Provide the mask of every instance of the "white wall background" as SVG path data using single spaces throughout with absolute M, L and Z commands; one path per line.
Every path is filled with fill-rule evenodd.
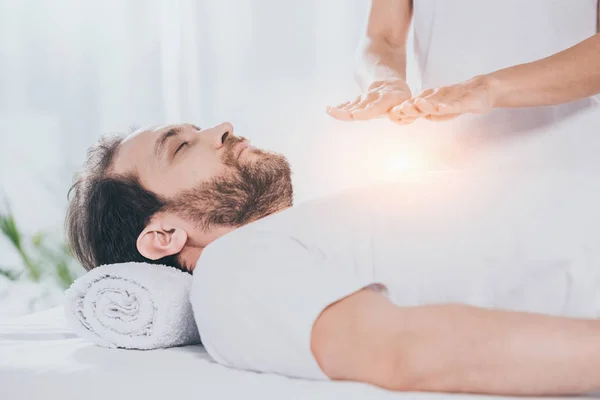
M 106 0 L 99 2 L 75 0 L 0 0 L 0 195 L 8 199 L 22 229 L 27 233 L 47 229 L 61 236 L 68 189 L 73 171 L 84 161 L 86 148 L 104 133 L 129 130 L 129 126 L 175 122 L 193 122 L 203 127 L 229 120 L 235 125 L 238 133 L 251 139 L 255 145 L 279 151 L 287 155 L 293 167 L 297 201 L 376 178 L 385 178 L 396 173 L 392 164 L 405 152 L 403 129 L 385 121 L 367 124 L 338 122 L 325 115 L 325 106 L 349 100 L 358 94 L 352 71 L 356 46 L 364 28 L 369 4 L 367 0 Z M 16 254 L 0 238 L 0 266 L 17 262 Z
M 352 76 L 356 45 L 363 32 L 369 5 L 369 0 L 117 0 L 90 1 L 76 0 L 0 0 L 0 211 L 7 198 L 23 231 L 28 235 L 42 230 L 61 235 L 71 177 L 85 158 L 85 150 L 103 133 L 128 131 L 131 126 L 184 122 L 208 126 L 228 120 L 235 125 L 237 133 L 251 139 L 255 145 L 284 153 L 291 161 L 297 201 L 378 179 L 393 179 L 411 169 L 431 168 L 434 160 L 427 158 L 426 129 L 420 122 L 404 128 L 383 120 L 348 124 L 328 118 L 324 107 L 352 99 L 359 93 Z M 18 256 L 0 236 L 0 267 L 18 263 Z M 407 50 L 409 83 L 414 90 L 418 85 L 410 37 Z M 6 282 L 0 276 L 0 317 L 8 302 L 2 290 Z

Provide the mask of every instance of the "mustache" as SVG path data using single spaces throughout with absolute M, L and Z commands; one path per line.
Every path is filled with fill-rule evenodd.
M 238 144 L 245 141 L 249 143 L 249 140 L 242 136 L 229 136 L 225 139 L 224 146 L 225 148 L 223 152 L 222 158 L 225 164 L 231 165 L 236 163 L 235 156 L 233 153 L 233 148 Z
M 235 145 L 244 141 L 248 141 L 248 139 L 242 136 L 228 136 L 225 141 L 224 144 L 227 150 L 231 150 Z
M 231 166 L 229 167 L 239 166 L 238 160 L 236 160 L 236 156 L 233 152 L 233 148 L 239 143 L 246 142 L 251 143 L 248 139 L 243 136 L 227 136 L 223 145 L 225 148 L 221 156 L 221 161 L 226 165 Z M 258 154 L 264 154 L 264 152 L 260 150 L 254 149 Z

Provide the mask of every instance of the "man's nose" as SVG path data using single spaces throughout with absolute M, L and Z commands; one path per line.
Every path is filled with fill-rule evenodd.
M 210 138 L 211 142 L 218 148 L 223 146 L 227 138 L 234 135 L 234 129 L 232 124 L 228 122 L 224 122 L 210 129 L 210 132 L 207 132 Z

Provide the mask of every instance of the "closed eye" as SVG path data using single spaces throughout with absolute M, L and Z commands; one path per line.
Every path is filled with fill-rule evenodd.
M 183 142 L 178 146 L 173 155 L 173 157 L 181 150 L 190 143 L 186 142 L 188 141 L 185 141 Z

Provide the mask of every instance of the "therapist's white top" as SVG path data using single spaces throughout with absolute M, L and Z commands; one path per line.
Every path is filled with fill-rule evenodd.
M 598 0 L 415 0 L 414 5 L 414 48 L 422 90 L 453 84 L 500 69 L 541 59 L 566 49 L 595 34 L 598 26 Z M 444 151 L 444 158 L 454 167 L 474 168 L 487 167 L 496 170 L 583 172 L 600 176 L 600 162 L 596 161 L 600 152 L 600 107 L 597 99 L 591 98 L 558 106 L 516 109 L 497 109 L 486 115 L 466 115 L 447 123 L 423 123 L 417 128 L 449 145 Z
M 600 182 L 578 181 L 575 190 L 561 190 L 565 183 L 573 184 L 573 178 L 540 179 L 532 182 L 496 177 L 487 180 L 445 175 L 428 183 L 383 184 L 364 189 L 354 189 L 321 199 L 315 199 L 249 224 L 216 240 L 204 250 L 194 271 L 191 301 L 202 340 L 208 352 L 217 362 L 237 368 L 314 379 L 326 379 L 310 352 L 310 336 L 314 321 L 328 305 L 369 285 L 383 284 L 394 304 L 404 306 L 448 302 L 457 302 L 487 307 L 530 311 L 558 315 L 596 317 L 598 308 L 596 298 L 600 250 Z

